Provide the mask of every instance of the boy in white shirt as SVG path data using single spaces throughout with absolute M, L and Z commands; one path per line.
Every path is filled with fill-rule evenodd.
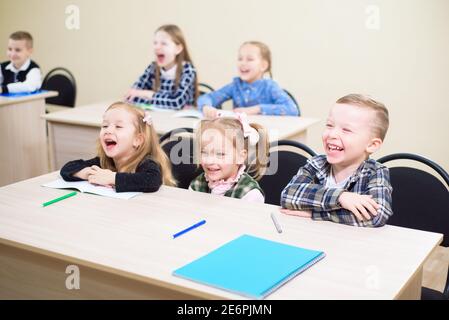
M 30 59 L 33 52 L 33 38 L 28 32 L 18 31 L 10 35 L 8 42 L 7 55 L 10 60 L 0 64 L 0 93 L 14 93 L 33 92 L 40 89 L 42 82 L 42 78 L 40 68 L 35 62 Z

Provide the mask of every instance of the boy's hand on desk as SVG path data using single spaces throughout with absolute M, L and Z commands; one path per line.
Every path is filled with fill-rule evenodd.
M 238 108 L 234 108 L 233 111 L 237 113 L 245 113 L 248 115 L 255 115 L 260 114 L 261 111 L 259 106 L 255 106 L 251 107 L 246 107 Z
M 94 184 L 109 187 L 115 185 L 115 179 L 116 173 L 108 169 L 103 169 L 97 166 L 92 166 L 93 173 L 89 175 L 88 180 L 88 182 Z
M 288 215 L 301 216 L 299 217 L 311 218 L 311 215 L 312 217 L 311 211 L 293 210 L 280 208 L 280 212 Z
M 89 175 L 93 174 L 95 172 L 91 167 L 87 167 L 83 169 L 74 174 L 73 175 L 73 176 L 84 180 L 88 180 Z
M 360 221 L 367 220 L 371 220 L 372 216 L 376 216 L 378 214 L 377 210 L 380 206 L 373 200 L 371 195 L 361 195 L 356 193 L 350 192 L 344 192 L 339 196 L 338 200 L 342 207 L 352 212 L 356 217 Z
M 217 113 L 218 113 L 217 109 L 210 106 L 204 106 L 203 109 L 203 113 L 205 118 L 209 119 L 213 119 L 217 117 Z

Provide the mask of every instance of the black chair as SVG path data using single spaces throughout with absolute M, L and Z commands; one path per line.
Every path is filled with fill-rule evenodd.
M 47 104 L 51 104 L 69 107 L 74 107 L 76 99 L 76 84 L 75 79 L 72 73 L 66 68 L 59 67 L 55 68 L 48 72 L 43 81 L 42 86 L 42 90 L 51 90 L 58 91 L 59 95 L 55 97 L 47 98 L 46 101 Z
M 296 99 L 288 90 L 284 89 L 283 89 L 291 99 L 292 99 L 296 106 L 298 110 L 298 116 L 301 116 L 301 113 L 299 105 Z
M 178 183 L 177 186 L 181 188 L 188 189 L 190 182 L 200 174 L 202 173 L 201 167 L 195 164 L 193 150 L 194 152 L 194 137 L 192 128 L 178 128 L 166 133 L 160 137 L 160 143 L 162 148 L 169 158 L 172 164 L 172 172 L 174 177 Z
M 259 181 L 259 184 L 265 194 L 265 203 L 276 205 L 280 205 L 280 198 L 282 190 L 284 189 L 296 173 L 298 172 L 299 168 L 305 165 L 308 158 L 315 156 L 316 154 L 311 148 L 299 142 L 287 140 L 280 140 L 271 143 L 269 153 L 269 161 L 266 169 Z
M 199 83 L 198 86 L 199 96 L 215 91 L 215 89 L 209 85 L 205 83 Z M 215 108 L 219 109 L 222 109 L 222 105 L 220 105 Z
M 206 94 L 214 91 L 214 88 L 209 85 L 205 83 L 198 83 L 198 87 L 199 95 Z
M 441 245 L 445 247 L 449 247 L 449 175 L 443 168 L 431 160 L 418 155 L 407 153 L 396 153 L 377 159 L 381 163 L 385 163 L 396 160 L 411 160 L 425 165 L 432 170 L 436 175 L 413 167 L 403 166 L 402 162 L 399 166 L 393 166 L 389 167 L 391 183 L 393 187 L 392 200 L 393 215 L 389 219 L 388 224 L 427 231 L 441 233 L 445 236 Z M 449 267 L 448 272 L 447 279 L 443 293 L 423 286 L 421 298 L 425 300 L 430 299 L 449 299 Z

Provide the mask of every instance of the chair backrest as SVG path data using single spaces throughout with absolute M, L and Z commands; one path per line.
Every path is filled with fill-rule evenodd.
M 298 171 L 300 167 L 304 166 L 309 158 L 315 156 L 316 154 L 311 148 L 299 142 L 287 140 L 279 140 L 270 144 L 269 160 L 267 168 L 259 181 L 259 185 L 263 190 L 265 194 L 265 203 L 280 205 L 280 200 L 281 192 L 287 185 Z
M 206 94 L 214 91 L 214 88 L 209 85 L 205 83 L 198 83 L 198 87 L 199 95 Z
M 398 153 L 379 158 L 379 162 L 389 165 L 391 183 L 393 188 L 392 197 L 392 204 L 393 214 L 389 219 L 388 224 L 444 234 L 442 246 L 449 247 L 449 175 L 443 168 L 431 160 L 418 155 L 407 153 Z M 431 172 L 435 172 L 444 182 L 439 179 L 433 174 L 411 166 L 404 166 L 402 160 L 407 160 L 416 161 L 425 165 L 432 169 Z M 390 166 L 389 161 L 401 160 L 401 166 Z
M 202 173 L 202 169 L 194 163 L 194 137 L 192 128 L 178 128 L 166 133 L 160 137 L 160 143 L 162 148 L 170 159 L 172 166 L 172 172 L 174 177 L 177 181 L 180 188 L 188 189 L 190 182 L 200 174 Z
M 296 106 L 298 110 L 298 116 L 302 115 L 301 114 L 300 108 L 298 103 L 296 99 L 288 90 L 284 89 L 283 89 L 291 99 L 292 99 Z
M 51 90 L 58 91 L 59 95 L 55 97 L 47 98 L 45 103 L 70 107 L 74 107 L 76 99 L 76 84 L 75 79 L 72 73 L 66 68 L 59 67 L 55 68 L 48 72 L 43 81 L 42 85 L 42 89 L 47 90 Z
M 198 83 L 198 86 L 199 96 L 215 91 L 215 89 L 211 86 L 205 83 Z M 219 109 L 222 109 L 222 105 L 220 105 L 215 108 Z

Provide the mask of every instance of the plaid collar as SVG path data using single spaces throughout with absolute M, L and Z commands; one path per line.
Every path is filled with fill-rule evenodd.
M 327 161 L 326 155 L 319 155 L 308 160 L 308 162 L 312 167 L 316 169 L 316 177 L 322 185 L 326 180 L 330 173 L 331 165 Z M 368 159 L 362 162 L 358 168 L 349 178 L 345 186 L 346 187 L 358 181 L 361 177 L 371 173 L 376 170 L 376 161 L 372 159 L 368 158 Z

